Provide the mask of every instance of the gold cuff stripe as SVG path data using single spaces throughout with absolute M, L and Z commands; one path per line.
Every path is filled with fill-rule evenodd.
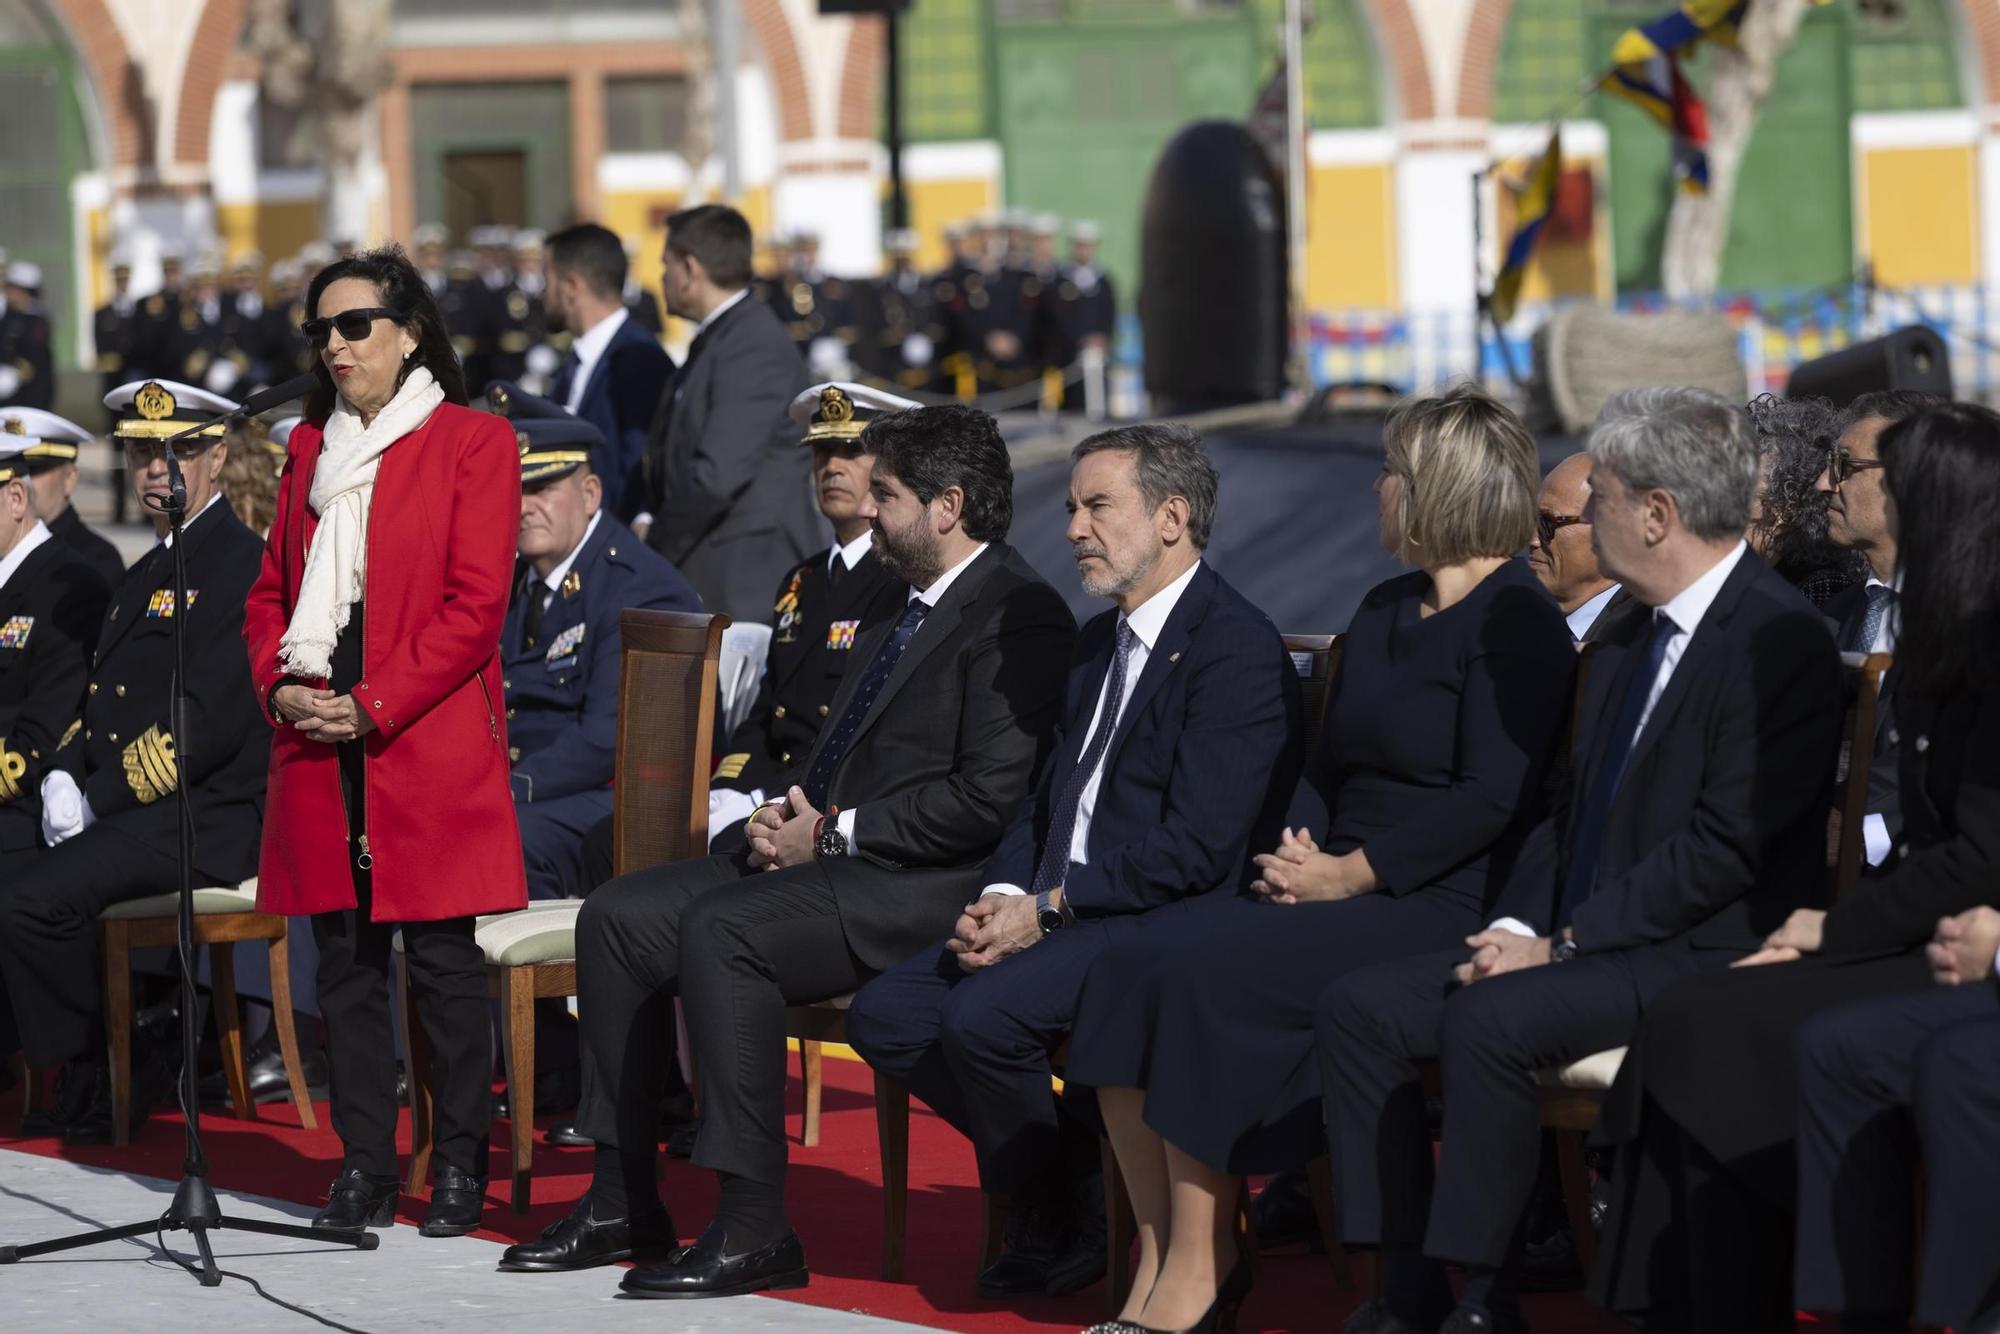
M 724 756 L 716 768 L 715 779 L 734 779 L 740 776 L 751 757 L 749 753 L 734 753 Z
M 64 732 L 59 742 L 57 749 L 59 751 L 67 748 L 78 735 L 82 728 L 82 719 L 78 718 L 72 722 Z
M 0 742 L 0 801 L 11 802 L 19 799 L 23 791 L 20 780 L 25 776 L 27 769 L 27 760 L 22 754 L 6 749 L 4 742 Z
M 122 760 L 125 776 L 137 799 L 142 805 L 150 803 L 171 792 L 176 785 L 177 765 L 172 734 L 162 732 L 156 725 L 123 749 Z

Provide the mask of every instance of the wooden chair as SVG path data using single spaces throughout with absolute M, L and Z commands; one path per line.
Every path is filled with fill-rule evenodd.
M 614 865 L 619 874 L 700 855 L 706 850 L 709 776 L 718 694 L 718 662 L 727 616 L 626 609 L 621 616 L 621 666 L 614 799 Z M 523 1214 L 531 1207 L 535 1053 L 534 1001 L 575 995 L 575 926 L 581 900 L 536 903 L 521 911 L 480 918 L 475 931 L 488 965 L 492 991 L 502 1002 L 502 1036 L 511 1128 L 511 1208 Z M 399 941 L 397 981 L 410 1063 L 412 1151 L 407 1189 L 414 1195 L 428 1178 L 434 1140 L 430 1041 L 409 1004 L 407 967 Z
M 240 1120 L 260 1119 L 248 1090 L 239 1012 L 234 985 L 233 946 L 239 942 L 265 941 L 269 956 L 273 1017 L 294 1105 L 305 1130 L 318 1126 L 303 1074 L 293 1018 L 286 917 L 256 912 L 256 879 L 238 886 L 197 889 L 194 893 L 194 943 L 210 946 L 211 986 L 219 1029 L 224 1072 L 235 1114 Z M 103 967 L 103 1005 L 110 1069 L 114 1145 L 129 1143 L 132 1097 L 131 1042 L 134 1013 L 130 957 L 134 949 L 173 946 L 177 939 L 179 894 L 171 893 L 117 903 L 98 915 Z
M 1557 1162 L 1579 1263 L 1587 1274 L 1594 1263 L 1597 1239 L 1592 1216 L 1590 1177 L 1584 1154 L 1585 1143 L 1620 1068 L 1626 1049 L 1620 1046 L 1538 1074 L 1541 1124 L 1556 1132 Z M 1848 891 L 1859 878 L 1865 851 L 1863 828 L 1881 679 L 1892 661 L 1888 654 L 1848 655 L 1845 663 L 1846 707 L 1836 799 L 1839 835 L 1830 874 L 1832 899 Z M 1587 656 L 1579 666 L 1578 696 L 1580 700 Z

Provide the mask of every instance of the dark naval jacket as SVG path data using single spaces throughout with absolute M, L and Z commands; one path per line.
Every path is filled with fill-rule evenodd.
M 110 591 L 100 576 L 60 541 L 50 538 L 29 553 L 0 588 L 0 854 L 38 846 L 41 778 L 55 757 L 60 738 L 76 715 Z
M 546 610 L 531 643 L 525 633 L 527 597 L 541 595 L 546 585 L 525 561 L 520 562 L 502 636 L 503 679 L 514 798 L 518 802 L 544 801 L 609 786 L 615 767 L 620 661 L 619 615 L 627 608 L 699 612 L 699 597 L 675 567 L 602 510 Z

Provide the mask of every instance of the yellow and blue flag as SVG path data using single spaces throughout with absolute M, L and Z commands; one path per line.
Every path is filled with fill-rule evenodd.
M 1509 242 L 1502 268 L 1495 279 L 1489 299 L 1489 308 L 1497 323 L 1506 324 L 1513 316 L 1526 267 L 1539 237 L 1555 207 L 1562 170 L 1560 133 L 1553 131 L 1547 148 L 1538 163 L 1518 203 L 1515 230 Z
M 1653 22 L 1628 29 L 1617 39 L 1612 52 L 1612 63 L 1620 67 L 1639 66 L 1686 49 L 1706 36 L 1733 46 L 1736 40 L 1738 24 L 1748 8 L 1748 0 L 1684 0 L 1679 8 Z
M 1685 77 L 1676 53 L 1668 53 L 1637 64 L 1616 66 L 1603 80 L 1601 88 L 1636 105 L 1673 137 L 1675 172 L 1683 188 L 1693 193 L 1706 193 L 1709 179 L 1707 149 L 1709 138 L 1705 104 Z

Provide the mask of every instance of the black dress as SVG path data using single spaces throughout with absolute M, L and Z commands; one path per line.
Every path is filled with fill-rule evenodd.
M 1827 912 L 1821 954 L 1794 962 L 1703 975 L 1667 989 L 1655 1000 L 1607 1103 L 1599 1136 L 1618 1145 L 1612 1201 L 1589 1294 L 1605 1310 L 1644 1317 L 1646 1330 L 1716 1334 L 1790 1327 L 1796 1119 L 1794 1047 L 1801 1026 L 1817 1013 L 1849 1002 L 1921 991 L 1932 985 L 1923 952 L 1937 921 L 2000 896 L 2000 698 L 1966 693 L 1940 708 L 1915 699 L 1899 700 L 1904 828 L 1886 874 L 1870 879 Z
M 1093 964 L 1083 989 L 1066 1075 L 1072 1089 L 1143 1088 L 1147 1124 L 1182 1150 L 1219 1170 L 1251 1174 L 1292 1166 L 1324 1151 L 1313 1025 L 1319 994 L 1352 967 L 1452 946 L 1479 929 L 1541 800 L 1542 779 L 1570 707 L 1576 653 L 1563 615 L 1522 563 L 1510 560 L 1455 605 L 1426 618 L 1420 608 L 1431 581 L 1422 572 L 1398 576 L 1369 592 L 1347 633 L 1318 751 L 1294 798 L 1288 819 L 1334 855 L 1364 847 L 1380 888 L 1341 902 L 1271 905 L 1246 895 L 1220 897 L 1144 924 Z

